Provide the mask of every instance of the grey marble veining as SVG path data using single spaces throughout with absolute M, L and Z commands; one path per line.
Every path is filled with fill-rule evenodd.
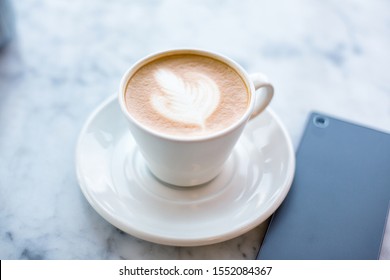
M 105 1 L 26 0 L 12 2 L 15 13 L 16 32 L 12 41 L 0 49 L 0 259 L 254 259 L 267 225 L 263 224 L 238 238 L 217 244 L 198 247 L 179 247 L 163 246 L 137 239 L 118 230 L 98 215 L 90 206 L 79 189 L 74 166 L 74 156 L 77 137 L 86 118 L 101 102 L 116 91 L 122 74 L 135 61 L 152 52 L 170 48 L 185 47 L 204 48 L 220 52 L 234 59 L 250 72 L 264 71 L 276 85 L 276 96 L 270 105 L 284 123 L 292 138 L 294 146 L 298 145 L 307 115 L 311 110 L 318 110 L 385 131 L 390 131 L 390 86 L 388 77 L 390 70 L 390 18 L 388 1 L 198 1 L 127 1 L 123 0 Z M 390 230 L 388 228 L 382 258 L 390 259 Z

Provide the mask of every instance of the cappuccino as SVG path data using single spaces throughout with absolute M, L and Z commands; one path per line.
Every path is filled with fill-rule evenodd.
M 231 67 L 225 63 L 213 58 L 198 54 L 174 54 L 156 58 L 141 67 L 129 78 L 125 91 L 125 102 L 127 110 L 137 121 L 153 130 L 166 134 L 178 136 L 198 136 L 210 134 L 227 128 L 243 116 L 249 105 L 250 101 L 249 90 L 239 74 Z

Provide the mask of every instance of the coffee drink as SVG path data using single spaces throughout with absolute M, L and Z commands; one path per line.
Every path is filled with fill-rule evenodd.
M 273 98 L 274 92 L 273 86 L 262 73 L 254 73 L 250 75 L 234 61 L 222 55 L 204 50 L 190 49 L 176 49 L 162 52 L 145 57 L 129 68 L 122 77 L 119 88 L 118 99 L 120 108 L 128 123 L 131 134 L 149 170 L 160 180 L 172 185 L 189 187 L 209 182 L 219 174 L 231 154 L 247 123 L 261 114 Z
M 249 90 L 240 75 L 231 67 L 225 63 L 216 59 L 198 54 L 173 54 L 157 58 L 147 63 L 137 70 L 129 79 L 125 91 L 125 104 L 130 115 L 143 125 L 161 133 L 179 136 L 197 136 L 210 134 L 227 128 L 243 116 L 249 105 L 250 101 Z

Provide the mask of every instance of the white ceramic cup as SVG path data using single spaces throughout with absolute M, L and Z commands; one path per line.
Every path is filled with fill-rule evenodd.
M 130 130 L 151 172 L 162 181 L 173 185 L 187 187 L 203 184 L 215 178 L 221 171 L 225 162 L 229 157 L 247 122 L 260 114 L 269 104 L 274 94 L 273 86 L 262 73 L 257 73 L 250 75 L 234 61 L 222 55 L 204 50 L 190 49 L 176 49 L 153 54 L 136 62 L 122 77 L 119 90 L 119 103 L 122 111 L 128 122 Z M 144 65 L 160 57 L 175 54 L 187 54 L 198 54 L 218 60 L 230 66 L 241 76 L 247 87 L 250 101 L 245 113 L 238 120 L 228 127 L 220 131 L 202 136 L 182 137 L 162 133 L 145 126 L 135 119 L 128 111 L 125 104 L 125 94 L 128 81 L 137 70 Z M 256 91 L 262 87 L 266 90 Z

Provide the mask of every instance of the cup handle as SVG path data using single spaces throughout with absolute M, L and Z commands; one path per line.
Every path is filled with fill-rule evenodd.
M 268 106 L 272 99 L 274 94 L 274 88 L 272 84 L 268 82 L 267 78 L 264 74 L 260 73 L 255 73 L 250 75 L 250 78 L 254 85 L 256 91 L 261 88 L 264 88 L 264 91 L 260 92 L 255 92 L 255 100 L 256 100 L 255 104 L 254 109 L 249 119 L 250 120 L 256 117 L 257 116 Z

